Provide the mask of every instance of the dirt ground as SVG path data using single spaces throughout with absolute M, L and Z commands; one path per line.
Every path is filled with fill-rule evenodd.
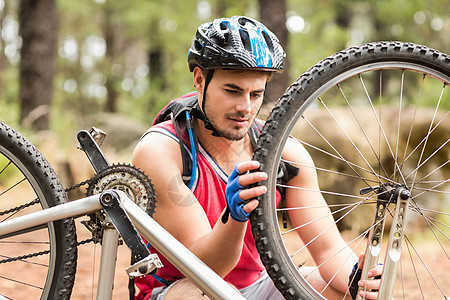
M 84 245 L 78 247 L 78 255 L 79 257 L 75 284 L 71 299 L 76 300 L 96 299 L 98 268 L 100 261 L 101 247 L 97 245 L 90 244 Z M 126 245 L 121 245 L 118 249 L 118 255 L 116 267 L 115 276 L 113 295 L 113 299 L 129 299 L 128 288 L 128 277 L 125 270 L 130 264 L 130 252 Z M 90 237 L 90 233 L 83 229 L 77 231 L 79 241 L 80 240 Z
M 98 265 L 100 250 L 99 246 L 95 251 L 91 246 L 81 246 L 79 249 L 79 257 L 78 268 L 76 281 L 72 299 L 96 299 L 92 294 L 96 289 L 96 278 L 92 278 L 92 273 L 93 267 Z M 432 270 L 436 280 L 440 283 L 443 288 L 450 287 L 450 279 L 447 268 L 443 268 L 442 265 L 449 265 L 448 259 L 442 255 L 442 250 L 430 247 L 427 243 L 423 243 L 416 249 L 426 261 L 430 269 Z M 119 252 L 116 273 L 115 286 L 113 295 L 113 299 L 128 299 L 128 287 L 127 289 L 128 280 L 125 269 L 129 264 L 130 251 L 123 245 L 119 247 Z M 423 299 L 421 295 L 417 293 L 417 285 L 415 273 L 418 272 L 420 277 L 427 271 L 419 268 L 415 270 L 406 262 L 403 266 L 404 290 L 396 292 L 395 299 L 406 299 L 410 300 Z M 428 281 L 426 286 L 422 284 L 422 290 L 426 293 L 425 299 L 441 299 L 442 295 L 431 281 Z M 96 262 L 94 265 L 94 256 Z M 357 249 L 363 251 L 364 246 L 362 249 Z
M 78 265 L 75 285 L 71 299 L 79 300 L 96 299 L 98 266 L 100 261 L 100 246 L 91 243 L 86 245 L 82 245 L 78 247 Z M 429 247 L 429 243 L 423 242 L 414 250 L 419 252 L 429 267 L 433 272 L 435 279 L 446 291 L 450 285 L 450 278 L 448 274 L 449 259 L 442 254 L 442 249 Z M 113 295 L 113 299 L 129 299 L 128 292 L 128 278 L 124 268 L 129 267 L 130 256 L 130 252 L 125 245 L 120 245 L 118 251 L 118 257 L 115 275 L 115 281 Z M 419 267 L 415 270 L 405 263 L 403 264 L 404 292 L 399 290 L 394 299 L 423 299 L 416 287 L 416 272 L 421 276 L 427 276 L 427 271 L 420 268 L 420 264 L 415 264 Z M 0 294 L 8 295 L 11 299 L 36 299 L 39 297 L 29 294 L 27 290 L 26 296 L 19 294 L 24 291 L 11 283 L 0 280 Z M 25 277 L 36 278 L 36 274 L 33 274 L 31 267 L 28 269 L 10 268 L 6 270 L 0 267 L 0 278 L 4 273 L 10 276 L 14 276 L 28 282 Z M 427 285 L 422 284 L 422 289 L 426 295 L 424 299 L 442 299 L 442 295 L 432 282 L 428 280 Z M 77 232 L 79 241 L 90 237 L 90 233 L 84 228 L 78 228 Z M 443 244 L 444 249 L 450 249 L 449 244 Z M 2 245 L 2 254 L 6 250 Z M 32 252 L 28 248 L 27 253 Z

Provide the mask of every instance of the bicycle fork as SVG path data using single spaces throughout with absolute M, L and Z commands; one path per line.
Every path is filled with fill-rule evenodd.
M 394 212 L 387 212 L 393 215 L 393 222 L 391 226 L 390 234 L 385 257 L 383 272 L 378 298 L 383 300 L 388 299 L 392 299 L 397 271 L 401 256 L 401 250 L 404 237 L 404 228 L 407 210 L 410 198 L 410 192 L 404 186 L 394 186 L 390 184 L 384 184 L 377 188 L 370 188 L 370 190 L 377 192 L 378 196 L 377 201 L 377 205 L 367 243 L 365 261 L 361 277 L 362 280 L 367 280 L 369 270 L 378 263 L 381 249 L 386 213 L 390 203 L 395 203 L 396 207 Z M 356 299 L 361 300 L 366 299 L 358 295 Z M 363 189 L 360 194 L 364 194 L 369 190 Z M 360 290 L 366 290 L 363 286 Z

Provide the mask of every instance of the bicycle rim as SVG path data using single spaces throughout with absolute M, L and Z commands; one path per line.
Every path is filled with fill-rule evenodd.
M 0 294 L 7 299 L 68 299 L 72 290 L 76 267 L 76 259 L 77 253 L 75 227 L 72 219 L 66 219 L 50 223 L 38 228 L 32 228 L 26 232 L 21 232 L 0 238 Z M 31 212 L 41 210 L 67 201 L 66 195 L 53 170 L 39 151 L 19 133 L 3 123 L 0 124 L 0 223 Z
M 450 230 L 450 168 L 448 150 L 450 127 L 449 117 L 450 99 L 450 56 L 420 45 L 396 42 L 380 42 L 350 48 L 323 60 L 300 77 L 286 92 L 272 111 L 264 127 L 253 158 L 261 162 L 261 169 L 270 175 L 266 183 L 269 192 L 259 198 L 260 205 L 251 216 L 252 228 L 258 250 L 272 280 L 287 299 L 323 299 L 323 290 L 316 291 L 308 283 L 308 274 L 300 275 L 297 269 L 300 264 L 311 266 L 320 271 L 339 254 L 330 255 L 326 261 L 317 265 L 308 252 L 309 242 L 304 243 L 297 235 L 298 228 L 290 223 L 289 214 L 299 210 L 314 210 L 315 207 L 284 207 L 275 205 L 276 177 L 284 147 L 289 136 L 308 150 L 314 161 L 321 193 L 325 199 L 337 226 L 348 246 L 356 253 L 364 251 L 367 243 L 366 239 L 377 203 L 376 186 L 388 185 L 406 187 L 412 195 L 405 225 L 405 233 L 394 293 L 394 299 L 435 299 L 450 296 L 450 283 L 446 273 L 449 268 Z M 391 222 L 395 204 L 390 204 L 385 217 L 388 226 Z M 286 191 L 295 188 L 287 186 Z

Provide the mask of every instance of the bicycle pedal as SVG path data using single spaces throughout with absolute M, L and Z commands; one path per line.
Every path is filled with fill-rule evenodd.
M 100 129 L 93 126 L 92 126 L 88 132 L 92 137 L 95 142 L 98 146 L 99 147 L 101 147 L 107 135 L 105 132 Z M 83 146 L 82 148 L 81 144 L 78 144 L 76 147 L 77 149 L 82 150 L 84 151 Z
M 151 254 L 146 257 L 140 261 L 134 264 L 127 268 L 126 269 L 127 274 L 131 278 L 143 276 L 148 274 L 152 274 L 156 272 L 157 268 L 159 268 L 163 267 L 163 265 L 160 260 L 157 254 Z
M 93 126 L 92 126 L 89 132 L 98 145 L 100 147 L 103 143 L 107 135 L 105 132 L 100 129 Z

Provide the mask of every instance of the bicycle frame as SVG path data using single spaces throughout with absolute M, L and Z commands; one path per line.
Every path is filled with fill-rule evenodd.
M 121 191 L 113 191 L 118 194 L 120 203 L 139 233 L 148 241 L 177 268 L 188 278 L 192 280 L 203 292 L 213 299 L 244 299 L 237 290 L 232 287 L 164 229 Z M 0 238 L 16 232 L 32 230 L 47 223 L 65 218 L 86 215 L 98 211 L 103 208 L 100 202 L 101 196 L 109 191 L 39 211 L 0 223 Z M 112 295 L 119 234 L 114 226 L 108 226 L 104 229 L 97 292 L 97 299 L 112 299 Z

